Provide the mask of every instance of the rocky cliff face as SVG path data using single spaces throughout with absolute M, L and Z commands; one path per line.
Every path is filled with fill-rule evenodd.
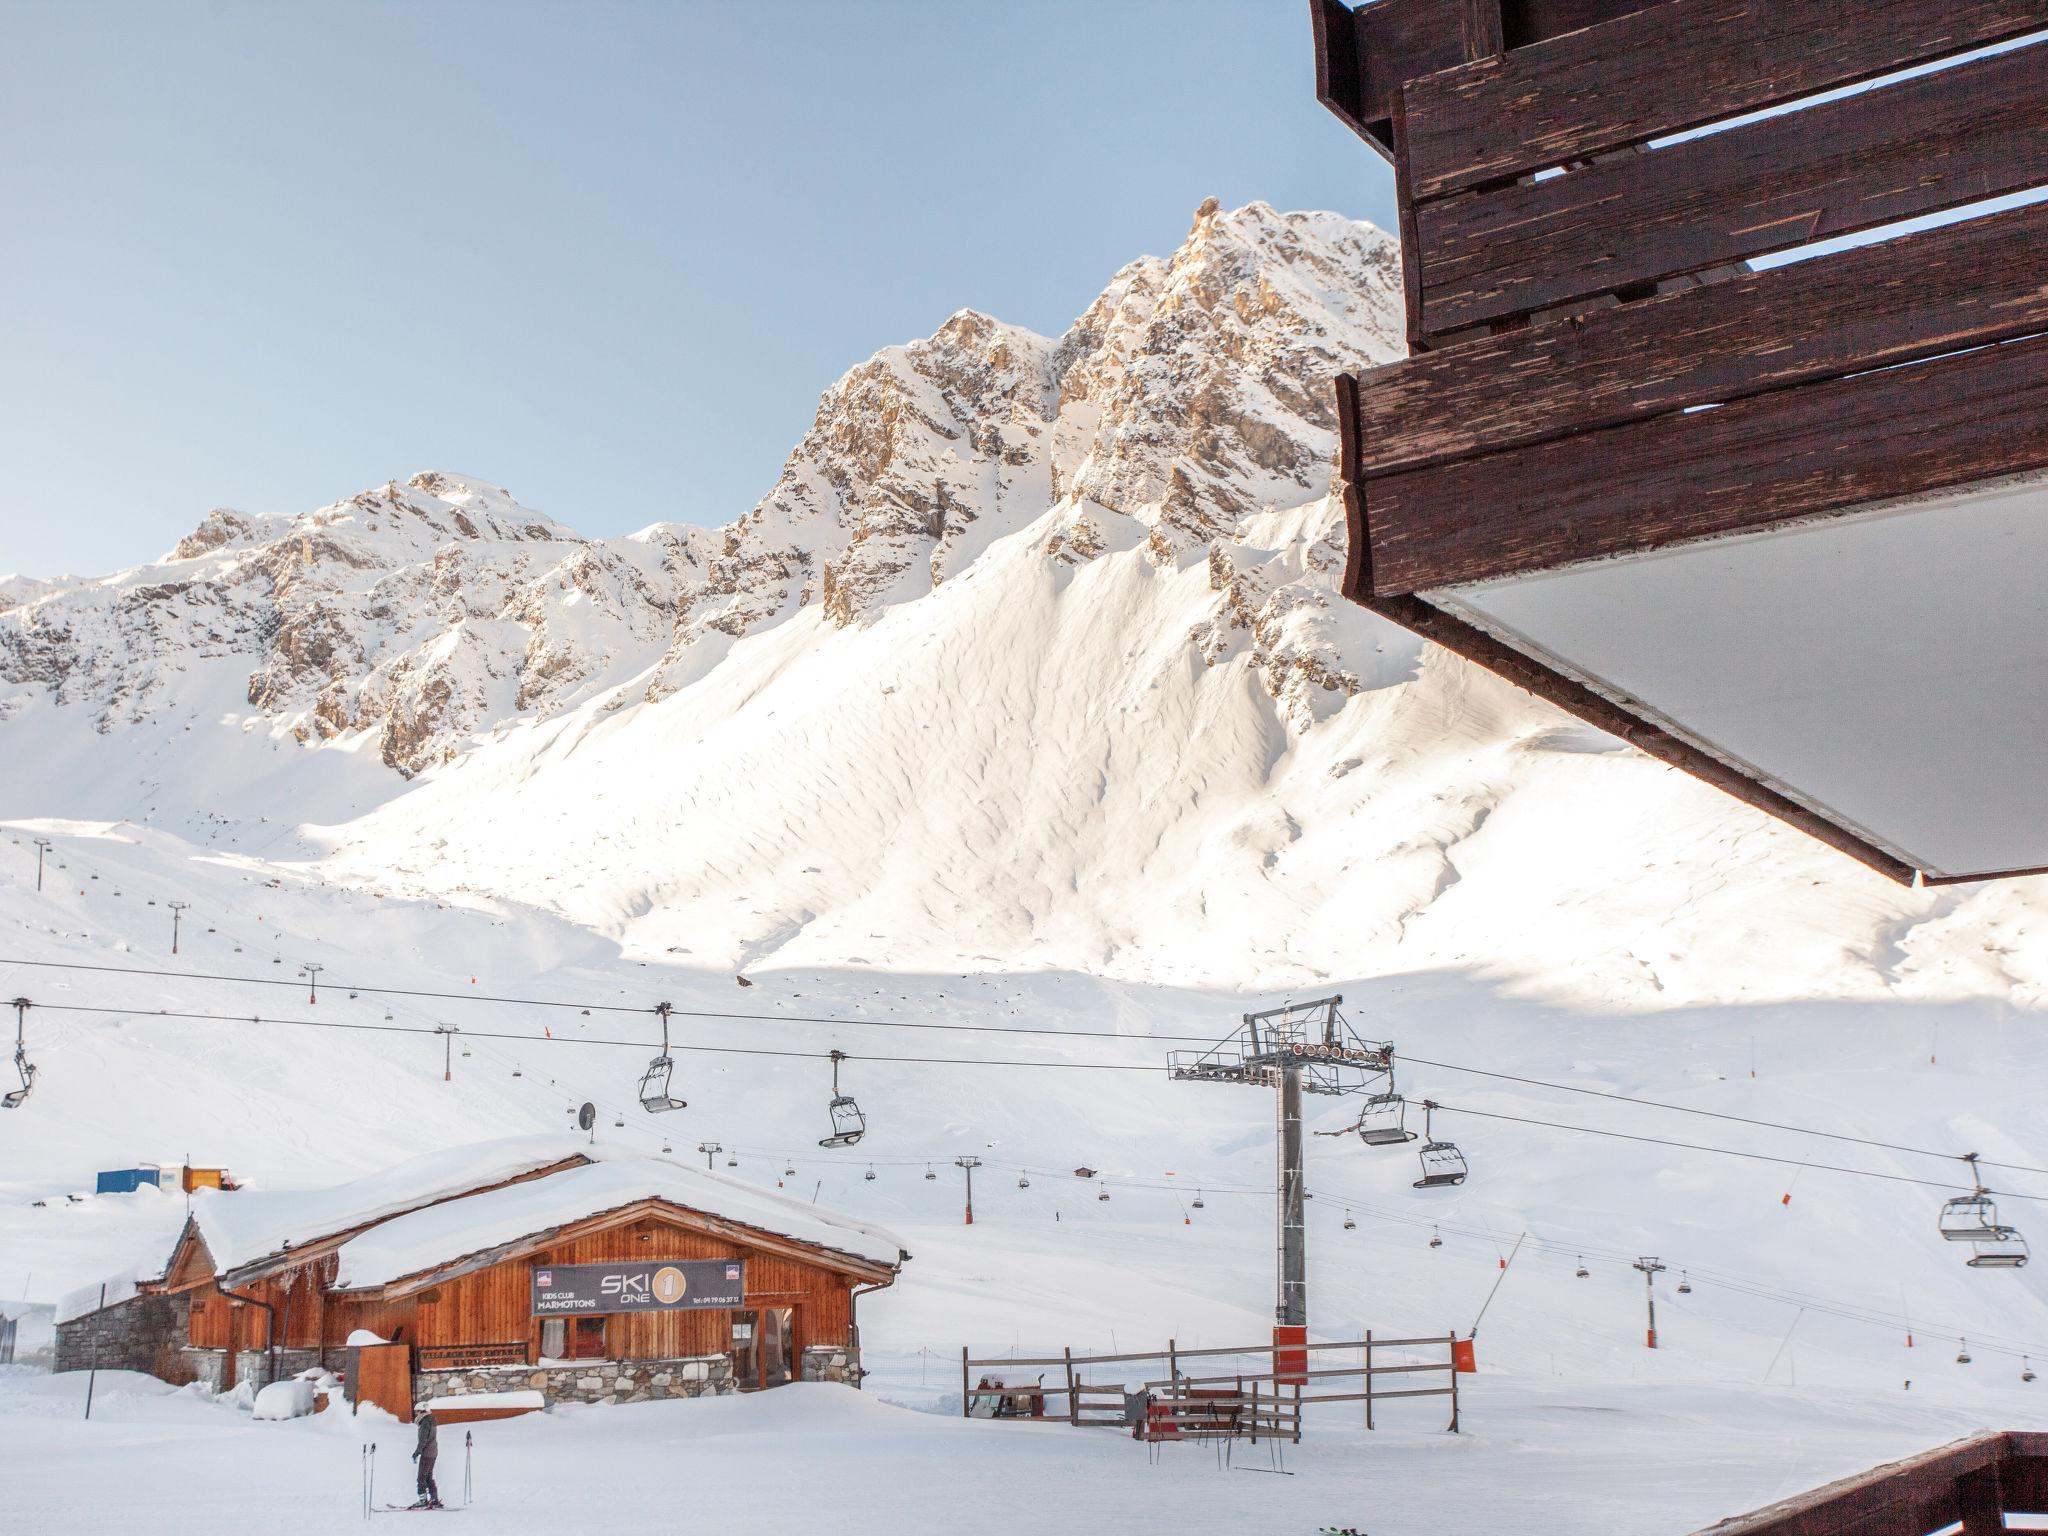
M 1342 531 L 1326 498 L 1334 449 L 1330 378 L 1399 354 L 1398 249 L 1378 230 L 1330 215 L 1220 210 L 1210 201 L 1173 257 L 1132 262 L 1057 342 L 964 310 L 928 338 L 881 352 L 834 384 L 767 497 L 723 529 L 658 525 L 628 539 L 585 540 L 476 478 L 429 471 L 294 518 L 214 511 L 165 558 L 99 582 L 11 581 L 0 589 L 0 722 L 48 705 L 84 712 L 103 735 L 236 702 L 239 722 L 312 748 L 366 749 L 403 777 L 446 763 L 517 720 L 540 721 L 610 693 L 614 702 L 661 698 L 715 667 L 723 646 L 814 604 L 834 626 L 852 626 L 932 592 L 999 539 L 1054 513 L 1043 543 L 1044 560 L 1070 570 L 1136 538 L 1162 568 L 1203 567 L 1215 602 L 1184 642 L 1208 665 L 1248 645 L 1275 700 L 1303 725 L 1356 678 L 1322 619 L 1341 560 Z

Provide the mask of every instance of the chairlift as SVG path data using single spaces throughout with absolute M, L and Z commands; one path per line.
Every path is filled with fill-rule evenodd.
M 793 1165 L 785 1166 L 784 1177 L 794 1177 L 796 1172 Z
M 1432 1236 L 1429 1241 L 1428 1246 L 1432 1249 L 1437 1249 L 1443 1246 L 1443 1240 L 1434 1225 L 1432 1231 Z
M 0 1095 L 0 1108 L 11 1109 L 20 1107 L 30 1095 L 38 1068 L 27 1057 L 25 1049 L 25 1014 L 31 1003 L 25 998 L 17 998 L 11 1002 L 17 1013 L 17 1040 L 13 1058 L 13 1064 L 21 1085 Z
M 818 1142 L 822 1148 L 846 1147 L 858 1143 L 865 1134 L 865 1120 L 854 1097 L 839 1092 L 839 1067 L 846 1054 L 835 1048 L 830 1053 L 832 1068 L 833 1095 L 828 1106 L 832 1133 Z
M 1967 1341 L 1963 1340 L 1956 1359 L 1956 1363 L 1964 1365 L 1972 1364 L 1972 1358 L 1967 1351 Z
M 1106 1187 L 1099 1189 L 1096 1199 L 1100 1202 L 1105 1202 L 1110 1200 L 1110 1194 Z
M 1589 1278 L 1589 1271 L 1585 1265 L 1581 1255 L 1578 1259 L 1575 1273 L 1575 1277 L 1579 1279 Z
M 1680 1282 L 1676 1288 L 1678 1294 L 1684 1295 L 1691 1293 L 1692 1289 L 1689 1282 L 1689 1272 L 1682 1269 Z
M 1344 1230 L 1354 1230 L 1356 1227 L 1356 1221 L 1347 1209 L 1343 1223 Z
M 1198 1188 L 1198 1192 L 1192 1203 L 1193 1209 L 1204 1209 L 1204 1201 L 1202 1193 Z
M 523 1076 L 523 1070 L 519 1065 L 515 1064 L 511 1074 L 515 1078 Z
M 735 1168 L 739 1166 L 736 1154 L 731 1154 L 728 1157 L 727 1167 L 731 1168 Z
M 1017 1185 L 1018 1189 L 1027 1189 L 1031 1186 L 1027 1175 L 1020 1174 Z
M 1434 1101 L 1424 1100 L 1425 1118 L 1425 1139 L 1418 1153 L 1422 1177 L 1414 1182 L 1412 1188 L 1423 1189 L 1461 1185 L 1467 1177 L 1468 1167 L 1466 1160 L 1454 1142 L 1436 1139 L 1433 1134 Z
M 615 1128 L 620 1129 L 625 1128 L 625 1122 L 621 1114 L 615 1118 Z
M 1942 1204 L 1938 1219 L 1939 1230 L 1945 1240 L 1974 1242 L 1995 1240 L 2002 1231 L 1995 1205 L 1982 1183 L 1977 1164 L 1979 1153 L 1964 1154 L 1962 1159 L 1969 1166 L 1974 1187 L 1971 1193 L 1950 1198 Z
M 870 1164 L 864 1175 L 864 1181 L 874 1181 L 877 1177 L 874 1167 Z
M 923 1177 L 928 1181 L 936 1181 L 937 1175 L 928 1163 Z
M 668 1139 L 664 1137 L 660 1152 L 665 1156 L 672 1155 L 672 1146 Z
M 662 1043 L 660 1053 L 652 1059 L 641 1079 L 639 1087 L 639 1100 L 646 1113 L 655 1114 L 676 1111 L 687 1107 L 687 1101 L 674 1097 L 671 1091 L 674 1066 L 669 1044 L 669 1020 L 672 1009 L 670 1003 L 662 1002 L 655 1009 L 661 1024 Z
M 2036 1379 L 2036 1374 L 2032 1369 L 2028 1358 L 2023 1355 L 2023 1366 L 2020 1379 L 2023 1383 L 2033 1383 Z
M 1366 1102 L 1357 1126 L 1357 1132 L 1362 1143 L 1369 1146 L 1402 1144 L 1416 1139 L 1416 1133 L 1405 1127 L 1406 1100 L 1390 1089 L 1387 1093 L 1371 1096 Z
M 1972 1255 L 1966 1262 L 1969 1267 L 1990 1268 L 2024 1268 L 2029 1260 L 2029 1250 L 2025 1240 L 2015 1228 L 2000 1227 L 1990 1240 L 1972 1243 Z

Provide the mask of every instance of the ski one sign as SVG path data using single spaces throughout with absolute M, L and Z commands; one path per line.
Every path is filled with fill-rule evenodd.
M 724 1260 L 632 1262 L 568 1265 L 535 1265 L 532 1271 L 532 1309 L 535 1316 L 615 1313 L 740 1307 L 744 1298 L 744 1260 Z

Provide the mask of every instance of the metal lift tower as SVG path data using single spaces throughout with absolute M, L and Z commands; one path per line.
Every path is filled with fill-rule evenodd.
M 1276 1099 L 1277 1205 L 1277 1291 L 1274 1336 L 1277 1375 L 1306 1369 L 1306 1300 L 1302 1094 L 1337 1095 L 1360 1092 L 1390 1073 L 1394 1048 L 1390 1044 L 1366 1041 L 1354 1034 L 1338 1012 L 1341 994 L 1242 1016 L 1241 1027 L 1213 1048 L 1169 1053 L 1169 1076 L 1179 1081 L 1220 1082 L 1274 1088 Z

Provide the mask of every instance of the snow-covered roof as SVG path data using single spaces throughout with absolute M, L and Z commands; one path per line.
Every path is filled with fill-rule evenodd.
M 224 1273 L 291 1248 L 400 1214 L 595 1151 L 574 1135 L 541 1135 L 477 1143 L 427 1154 L 346 1183 L 319 1189 L 267 1191 L 199 1191 L 193 1196 L 193 1216 L 217 1271 Z
M 834 1250 L 874 1263 L 895 1266 L 903 1245 L 892 1233 L 720 1174 L 662 1157 L 612 1154 L 601 1148 L 584 1148 L 596 1161 L 542 1178 L 449 1201 L 385 1221 L 349 1240 L 339 1249 L 337 1287 L 359 1289 L 380 1286 L 555 1227 L 646 1200 L 659 1200 L 809 1245 Z
M 63 1293 L 56 1304 L 55 1322 L 67 1322 L 105 1307 L 110 1308 L 137 1296 L 139 1285 L 160 1279 L 164 1270 L 161 1262 L 143 1261 L 106 1277 L 104 1281 L 94 1281 Z

